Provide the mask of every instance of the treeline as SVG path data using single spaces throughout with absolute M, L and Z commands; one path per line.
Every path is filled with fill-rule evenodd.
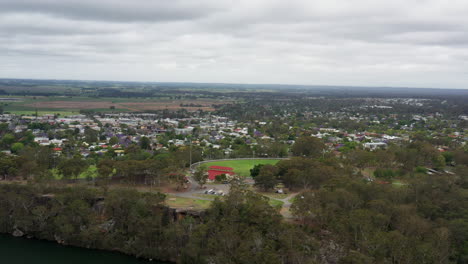
M 327 182 L 319 190 L 303 192 L 295 201 L 292 207 L 293 211 L 312 232 L 329 231 L 332 239 L 338 242 L 344 252 L 349 254 L 342 259 L 342 263 L 468 263 L 468 200 L 466 195 L 468 174 L 461 177 L 445 176 L 424 176 L 413 180 L 408 187 L 396 187 L 389 185 L 384 185 L 365 183 L 361 180 L 342 179 Z
M 267 120 L 271 121 L 286 120 L 288 121 L 309 122 L 313 121 L 318 126 L 323 125 L 345 129 L 357 129 L 364 130 L 370 126 L 378 126 L 369 120 L 364 123 L 351 121 L 345 116 L 359 114 L 364 117 L 371 117 L 378 116 L 390 119 L 392 115 L 398 115 L 400 121 L 403 116 L 409 116 L 411 121 L 411 115 L 428 115 L 436 113 L 443 114 L 446 119 L 458 122 L 458 115 L 466 115 L 468 110 L 465 102 L 467 98 L 465 94 L 459 97 L 447 96 L 408 97 L 413 98 L 425 99 L 422 105 L 409 104 L 400 98 L 389 101 L 383 101 L 386 99 L 391 99 L 392 96 L 383 94 L 374 98 L 370 96 L 365 96 L 357 98 L 350 94 L 343 97 L 339 96 L 314 96 L 304 92 L 296 94 L 291 94 L 275 92 L 273 93 L 262 93 L 256 94 L 248 93 L 244 93 L 244 96 L 238 95 L 231 95 L 242 99 L 240 102 L 222 105 L 218 107 L 215 113 L 224 116 L 241 121 Z M 364 106 L 381 105 L 392 106 L 392 109 L 385 109 L 369 107 Z M 339 113 L 338 119 L 332 114 Z M 311 113 L 314 113 L 314 119 L 311 119 Z M 322 117 L 316 117 L 317 113 Z
M 75 187 L 63 188 L 8 184 L 0 185 L 0 232 L 13 233 L 18 236 L 27 235 L 35 238 L 56 241 L 63 244 L 91 248 L 117 251 L 143 258 L 173 261 L 179 263 L 312 263 L 319 259 L 317 252 L 318 246 L 316 239 L 302 231 L 298 226 L 283 223 L 280 214 L 269 205 L 266 198 L 249 191 L 241 186 L 235 186 L 231 194 L 223 200 L 215 200 L 213 204 L 201 218 L 187 217 L 176 222 L 171 212 L 164 205 L 164 195 L 160 194 L 141 193 L 135 190 L 119 189 L 104 191 L 98 189 Z
M 105 154 L 91 153 L 85 158 L 78 153 L 79 148 L 75 147 L 74 142 L 66 143 L 58 152 L 49 146 L 38 146 L 26 136 L 19 133 L 14 135 L 6 134 L 0 141 L 0 145 L 8 146 L 15 155 L 0 153 L 0 179 L 9 180 L 17 179 L 40 182 L 62 179 L 67 180 L 75 180 L 79 178 L 95 181 L 100 184 L 105 184 L 112 180 L 133 184 L 159 185 L 163 183 L 174 182 L 181 186 L 185 181 L 185 177 L 181 171 L 189 166 L 191 156 L 192 163 L 202 160 L 201 150 L 195 147 L 191 150 L 187 147 L 174 147 L 166 151 L 150 151 L 142 148 L 146 144 L 132 144 L 124 150 L 125 156 L 118 156 L 114 149 L 110 148 Z M 22 141 L 15 143 L 15 136 L 22 136 Z M 89 173 L 88 177 L 84 177 L 82 173 Z
M 97 96 L 100 97 L 114 97 L 131 98 L 152 97 L 156 94 L 154 92 L 140 91 L 126 91 L 121 89 L 109 88 L 102 88 L 97 90 Z
M 318 140 L 304 137 L 297 140 L 299 144 L 291 149 L 298 157 L 280 161 L 275 165 L 257 165 L 251 171 L 256 186 L 264 191 L 273 190 L 280 183 L 291 191 L 303 191 L 295 197 L 291 210 L 306 230 L 322 239 L 335 242 L 335 258 L 327 260 L 331 263 L 468 263 L 468 153 L 466 148 L 455 149 L 451 152 L 440 152 L 422 139 L 413 138 L 413 142 L 400 146 L 393 145 L 389 149 L 370 152 L 359 149 L 352 149 L 338 157 L 327 154 L 321 155 L 323 147 Z M 370 175 L 365 176 L 363 170 L 373 166 L 375 179 Z M 404 182 L 396 185 L 381 180 L 391 181 L 395 177 Z M 426 167 L 439 169 L 434 173 L 428 175 Z
M 342 171 L 326 162 L 314 159 L 300 157 L 296 157 L 288 160 L 283 160 L 274 165 L 257 165 L 251 170 L 251 174 L 255 181 L 255 186 L 256 186 L 266 191 L 272 190 L 278 183 L 282 183 L 286 187 L 291 190 L 297 190 L 319 188 L 325 181 L 339 176 L 343 176 Z
M 258 166 L 251 171 L 254 176 L 256 186 L 264 190 L 272 190 L 279 182 L 291 190 L 305 190 L 295 198 L 292 207 L 293 214 L 299 219 L 301 224 L 313 234 L 317 234 L 337 244 L 335 254 L 336 259 L 330 261 L 341 259 L 341 263 L 467 263 L 468 259 L 468 176 L 467 162 L 455 167 L 455 174 L 443 174 L 429 175 L 424 173 L 410 174 L 405 177 L 406 185 L 383 184 L 366 180 L 354 170 L 348 170 L 345 165 L 340 166 L 338 161 L 303 158 L 292 158 L 273 165 Z M 463 159 L 468 158 L 465 152 Z M 380 177 L 394 177 L 384 175 Z

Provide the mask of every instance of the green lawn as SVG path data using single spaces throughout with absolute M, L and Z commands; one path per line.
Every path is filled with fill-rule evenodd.
M 269 202 L 270 206 L 277 208 L 281 208 L 283 205 L 285 203 L 279 200 L 273 199 L 270 198 Z
M 260 164 L 270 164 L 274 165 L 281 160 L 275 159 L 256 159 L 254 160 L 238 160 L 220 161 L 216 161 L 203 164 L 203 165 L 208 167 L 211 166 L 221 166 L 230 167 L 234 169 L 234 172 L 241 176 L 246 177 L 250 176 L 250 169 L 252 169 L 255 165 Z

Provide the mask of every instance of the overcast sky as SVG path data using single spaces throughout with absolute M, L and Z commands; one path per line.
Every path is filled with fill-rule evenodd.
M 21 78 L 198 82 L 314 84 L 368 86 L 382 86 L 468 88 L 468 0 L 462 0 L 340 0 L 82 0 L 0 0 L 0 78 Z

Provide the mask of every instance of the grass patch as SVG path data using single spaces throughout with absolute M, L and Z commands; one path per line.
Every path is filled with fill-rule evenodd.
M 192 195 L 195 196 L 203 198 L 212 199 L 214 200 L 217 197 L 222 197 L 218 195 L 207 194 L 201 193 L 196 193 Z
M 395 181 L 392 181 L 392 185 L 398 187 L 404 187 L 408 185 L 407 183 L 397 180 L 393 180 Z
M 284 202 L 274 199 L 271 199 L 270 197 L 269 203 L 272 207 L 279 208 L 283 207 Z
M 83 172 L 78 176 L 78 180 L 79 179 L 96 178 L 98 176 L 97 167 L 95 165 L 91 165 Z
M 284 194 L 274 193 L 260 192 L 260 194 L 269 198 L 278 199 L 284 199 L 288 197 L 290 195 L 288 194 Z
M 241 176 L 245 177 L 249 177 L 250 175 L 250 169 L 252 169 L 255 165 L 260 164 L 269 164 L 273 165 L 280 161 L 281 160 L 275 159 L 256 159 L 252 160 L 239 160 L 219 161 L 215 161 L 203 164 L 208 167 L 211 166 L 221 166 L 230 167 L 234 169 L 234 172 Z
M 373 177 L 374 175 L 375 168 L 366 168 L 362 170 L 362 172 L 363 176 L 368 177 Z
M 176 208 L 187 208 L 202 209 L 206 209 L 211 205 L 212 201 L 197 199 L 188 198 L 175 196 L 171 195 L 168 195 L 165 202 L 169 207 Z
M 75 179 L 81 179 L 96 178 L 98 175 L 97 168 L 95 165 L 91 165 Z M 52 169 L 51 172 L 53 178 L 58 180 L 63 179 L 63 175 L 61 174 L 60 173 L 58 169 Z M 70 179 L 74 179 L 76 178 L 72 178 Z

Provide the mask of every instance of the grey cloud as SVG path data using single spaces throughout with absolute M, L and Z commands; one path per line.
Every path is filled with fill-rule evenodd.
M 217 10 L 216 1 L 168 0 L 100 0 L 74 0 L 70 1 L 66 0 L 2 0 L 0 3 L 0 9 L 2 12 L 19 13 L 40 13 L 80 20 L 109 21 L 129 22 L 136 21 L 170 21 L 194 19 L 209 15 Z
M 318 84 L 466 87 L 468 83 L 466 74 L 468 51 L 468 17 L 464 16 L 468 8 L 468 2 L 454 0 L 448 5 L 436 0 L 393 1 L 365 0 L 342 1 L 332 0 L 231 0 L 227 1 L 159 0 L 148 1 L 101 0 L 97 1 L 21 0 L 0 0 L 0 60 L 9 67 L 2 67 L 2 77 L 105 79 L 158 81 L 181 81 Z

